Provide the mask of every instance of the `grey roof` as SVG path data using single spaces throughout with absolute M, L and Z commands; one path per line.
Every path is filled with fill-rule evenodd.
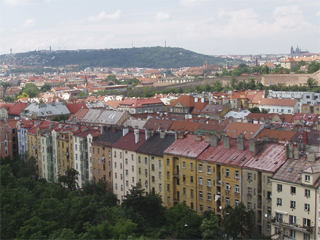
M 155 135 L 151 137 L 143 143 L 143 144 L 137 151 L 137 152 L 146 154 L 151 155 L 160 156 L 162 157 L 164 152 L 175 140 L 175 136 L 173 135 L 165 134 L 167 135 L 163 138 L 161 138 L 159 134 L 155 134 Z
M 125 112 L 121 111 L 103 110 L 100 115 L 96 118 L 95 123 L 99 123 L 103 124 L 114 125 L 118 123 L 125 114 Z
M 123 124 L 124 127 L 131 127 L 135 128 L 136 126 L 140 129 L 143 129 L 143 126 L 146 124 L 147 120 L 130 119 L 127 119 Z
M 30 117 L 34 112 L 37 117 L 47 117 L 61 115 L 68 115 L 71 113 L 70 112 L 66 106 L 66 105 L 61 102 L 56 102 L 58 103 L 32 103 L 26 108 L 22 111 L 21 116 L 25 116 Z
M 245 119 L 245 117 L 251 113 L 249 110 L 245 110 L 238 112 L 234 111 L 230 111 L 223 117 L 227 119 L 227 118 L 232 117 L 237 119 L 242 118 L 240 119 Z

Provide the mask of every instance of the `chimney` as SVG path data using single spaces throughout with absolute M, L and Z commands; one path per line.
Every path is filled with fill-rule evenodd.
M 210 143 L 210 146 L 217 147 L 219 143 L 220 139 L 219 138 L 216 134 L 211 134 L 213 135 L 206 135 L 206 141 Z
M 34 123 L 34 127 L 35 127 L 39 126 L 41 122 L 39 121 L 41 120 L 35 120 Z
M 138 143 L 139 141 L 139 129 L 137 128 L 134 129 L 135 143 Z
M 291 143 L 289 143 L 288 148 L 288 159 L 293 159 L 293 144 Z
M 285 160 L 289 159 L 288 158 L 288 152 L 289 146 L 288 148 L 288 143 L 286 143 L 284 144 L 285 154 Z
M 204 98 L 201 98 L 201 103 L 204 103 Z
M 262 141 L 257 141 L 254 139 L 250 139 L 249 150 L 249 151 L 253 152 L 253 156 L 257 155 L 259 152 L 263 147 L 265 143 Z
M 74 125 L 73 130 L 74 131 L 78 131 L 79 129 L 79 125 Z
M 163 139 L 165 138 L 166 134 L 166 132 L 162 129 L 160 129 L 160 138 Z
M 198 98 L 196 96 L 194 99 L 195 104 L 197 101 L 198 103 Z
M 106 132 L 106 126 L 100 126 L 100 134 L 104 134 L 102 133 Z
M 224 143 L 223 141 L 224 148 L 230 149 L 231 145 L 230 144 L 230 137 L 228 136 L 224 136 L 223 139 Z
M 294 159 L 298 160 L 300 156 L 300 153 L 298 147 L 296 147 L 295 149 L 294 147 L 293 156 L 294 154 Z
M 150 131 L 152 130 L 149 129 L 145 129 L 145 139 L 148 140 L 151 136 L 149 135 L 151 135 Z
M 202 136 L 198 135 L 196 137 L 196 141 L 197 141 L 201 142 L 202 140 Z
M 62 128 L 63 124 L 62 126 L 62 123 L 59 123 L 58 127 L 61 128 Z
M 307 161 L 312 162 L 316 161 L 315 160 L 315 154 L 313 150 L 311 149 L 309 149 L 309 152 L 307 154 Z
M 242 151 L 245 150 L 245 141 L 244 134 L 240 134 L 237 139 L 237 149 Z
M 129 128 L 123 128 L 123 136 L 124 136 L 129 132 Z

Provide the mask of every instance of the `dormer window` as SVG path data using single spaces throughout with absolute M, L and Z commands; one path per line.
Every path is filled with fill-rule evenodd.
M 306 182 L 310 182 L 310 178 L 311 180 L 310 175 L 305 175 L 305 180 Z

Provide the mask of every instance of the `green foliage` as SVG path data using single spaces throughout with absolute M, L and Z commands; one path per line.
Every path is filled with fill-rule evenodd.
M 81 90 L 79 94 L 77 94 L 77 97 L 84 97 L 89 96 L 89 94 L 82 91 Z
M 45 92 L 50 91 L 52 87 L 50 87 L 52 86 L 48 84 L 44 84 L 40 89 L 41 92 Z
M 245 237 L 250 235 L 252 231 L 253 227 L 253 219 L 254 215 L 252 210 L 247 212 L 246 208 L 242 202 L 237 206 L 238 207 L 232 208 L 229 204 L 223 211 L 223 220 L 222 222 L 224 230 L 224 233 L 231 238 L 236 239 L 240 237 Z
M 3 88 L 4 86 L 4 90 L 5 89 L 10 86 L 13 86 L 9 83 L 5 82 L 1 82 L 0 84 Z
M 31 98 L 40 96 L 39 95 L 40 91 L 35 84 L 31 83 L 27 83 L 29 84 L 26 84 L 24 88 L 23 87 L 22 92 L 28 94 L 30 97 Z
M 22 93 L 22 94 L 17 96 L 17 99 L 24 98 L 29 98 L 29 95 L 26 93 Z
M 76 170 L 72 168 L 71 168 L 67 170 L 65 175 L 60 175 L 58 178 L 58 182 L 66 186 L 72 191 L 74 191 L 78 189 L 79 188 L 78 183 L 77 184 L 79 172 Z
M 52 120 L 52 121 L 56 121 L 60 122 L 61 121 L 65 122 L 69 117 L 68 115 L 58 115 L 60 116 L 55 116 Z
M 313 62 L 309 64 L 308 69 L 308 73 L 314 73 L 320 70 L 320 64 L 319 62 L 313 61 Z
M 260 113 L 260 109 L 258 107 L 255 107 L 247 109 L 252 113 Z
M 6 102 L 14 102 L 15 100 L 16 99 L 9 97 L 11 96 L 7 96 L 3 98 L 3 101 Z
M 209 218 L 207 218 L 203 219 L 200 228 L 203 238 L 201 239 L 221 239 L 222 235 L 222 230 L 220 224 L 220 220 L 218 216 L 210 213 Z
M 309 89 L 313 88 L 317 86 L 318 86 L 318 82 L 313 78 L 309 77 L 311 78 L 308 78 L 307 82 L 306 86 L 307 85 Z

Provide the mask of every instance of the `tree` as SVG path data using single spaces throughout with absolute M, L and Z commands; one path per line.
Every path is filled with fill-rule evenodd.
M 52 86 L 48 84 L 44 84 L 40 89 L 41 92 L 46 92 L 51 90 Z
M 238 207 L 232 208 L 229 204 L 223 211 L 223 223 L 224 233 L 228 236 L 235 239 L 240 238 L 238 237 L 242 238 L 251 234 L 253 226 L 252 222 L 253 220 L 253 210 L 247 211 L 246 208 L 242 202 L 237 206 Z
M 313 61 L 313 62 L 309 64 L 308 69 L 308 73 L 313 73 L 318 71 L 319 69 L 320 71 L 320 63 L 319 63 L 315 61 Z
M 231 80 L 231 86 L 233 90 L 236 89 L 236 84 L 237 86 L 238 81 L 234 75 Z
M 6 102 L 12 102 L 15 100 L 9 96 L 7 96 L 3 98 L 3 101 Z
M 249 111 L 252 113 L 260 113 L 260 109 L 257 107 L 252 107 L 254 108 L 249 108 Z
M 35 84 L 29 83 L 27 84 L 26 84 L 22 91 L 24 93 L 28 94 L 30 97 L 31 98 L 40 96 L 39 95 L 40 91 Z
M 201 239 L 220 239 L 222 236 L 222 230 L 220 226 L 219 221 L 220 220 L 218 216 L 211 213 L 209 216 L 209 218 L 205 218 L 202 222 L 200 228 L 203 238 Z
M 265 64 L 262 68 L 260 73 L 263 74 L 269 74 L 270 70 L 268 66 L 266 65 Z
M 60 175 L 58 178 L 58 182 L 65 185 L 72 191 L 74 191 L 78 189 L 78 187 L 79 187 L 77 182 L 79 173 L 78 171 L 72 168 L 71 168 L 66 171 L 66 175 Z
M 202 217 L 198 215 L 187 206 L 184 204 L 180 203 L 169 209 L 167 209 L 166 214 L 167 226 L 169 231 L 173 238 L 188 239 L 194 239 L 201 238 L 200 226 L 202 222 Z
M 222 82 L 219 80 L 215 81 L 214 80 L 212 88 L 213 92 L 219 92 L 223 90 Z
M 22 93 L 22 94 L 17 96 L 17 99 L 25 98 L 29 98 L 29 95 L 26 93 Z
M 313 78 L 309 77 L 307 81 L 307 84 L 306 84 L 308 87 L 310 89 L 317 86 L 318 84 L 318 82 Z

